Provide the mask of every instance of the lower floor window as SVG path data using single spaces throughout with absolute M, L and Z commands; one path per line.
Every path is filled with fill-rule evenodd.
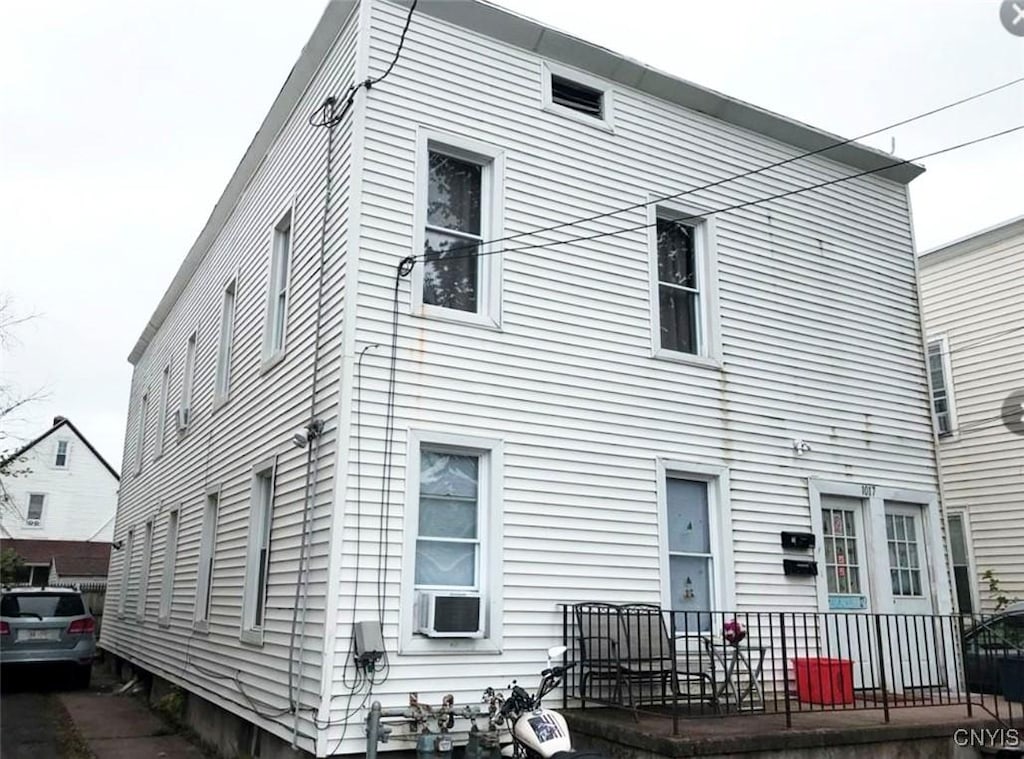
M 669 578 L 672 609 L 676 610 L 676 633 L 707 632 L 711 625 L 711 615 L 699 613 L 714 610 L 715 557 L 712 550 L 711 525 L 712 515 L 709 506 L 709 482 L 669 476 L 666 482 Z

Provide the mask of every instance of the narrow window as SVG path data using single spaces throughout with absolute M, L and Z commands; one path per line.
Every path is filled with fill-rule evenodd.
M 129 529 L 124 543 L 122 549 L 124 551 L 122 565 L 123 569 L 122 576 L 122 580 L 118 602 L 118 615 L 124 615 L 128 600 L 129 588 L 131 577 L 134 537 L 134 529 Z
M 700 338 L 700 284 L 698 271 L 697 228 L 693 225 L 658 216 L 656 229 L 657 249 L 658 308 L 661 348 L 682 353 L 696 354 L 701 352 Z
M 684 613 L 677 615 L 676 626 L 680 633 L 707 632 L 710 628 L 710 615 L 698 612 L 713 610 L 716 596 L 714 585 L 714 561 L 710 528 L 709 491 L 708 482 L 669 477 L 666 484 L 666 496 L 671 607 Z
M 289 209 L 274 227 L 272 237 L 271 265 L 270 278 L 267 333 L 266 343 L 268 359 L 284 351 L 286 335 L 290 260 L 292 244 L 292 211 Z
M 256 472 L 254 476 L 249 525 L 250 532 L 249 543 L 249 558 L 247 568 L 246 631 L 260 631 L 264 624 L 269 569 L 274 497 L 274 469 L 272 464 Z
M 197 332 L 193 332 L 187 340 L 185 361 L 182 382 L 182 390 L 178 423 L 179 431 L 183 431 L 192 421 L 192 405 L 196 356 L 197 342 Z
M 173 594 L 173 590 L 177 553 L 179 516 L 179 510 L 175 509 L 169 513 L 165 543 L 161 585 L 160 603 L 158 613 L 158 617 L 161 622 L 166 624 L 170 616 Z
M 827 587 L 829 595 L 862 595 L 860 568 L 861 564 L 861 554 L 855 508 L 842 508 L 842 499 L 835 497 L 832 508 L 822 508 L 823 532 L 823 540 L 825 552 L 825 570 Z
M 148 521 L 144 527 L 143 543 L 140 570 L 139 599 L 137 606 L 137 615 L 139 619 L 143 619 L 145 615 L 148 592 L 150 569 L 152 558 L 153 530 L 153 521 Z
M 944 338 L 928 341 L 928 366 L 931 385 L 931 406 L 938 436 L 946 436 L 951 435 L 953 430 L 951 389 L 948 380 L 948 355 Z
M 489 165 L 447 153 L 439 148 L 428 149 L 427 199 L 422 300 L 425 305 L 473 313 L 480 311 L 484 261 L 478 254 L 488 220 L 486 212 L 490 178 Z
M 157 426 L 156 437 L 154 447 L 154 456 L 158 457 L 162 455 L 168 408 L 168 400 L 171 368 L 168 364 L 162 372 L 159 400 Z
M 69 441 L 65 440 L 58 440 L 55 459 L 55 467 L 60 468 L 66 468 L 67 466 L 69 449 Z
M 481 560 L 480 478 L 481 458 L 479 454 L 453 452 L 422 448 L 420 460 L 420 491 L 415 563 L 415 589 L 450 588 L 479 591 Z
M 230 365 L 235 305 L 236 284 L 234 280 L 225 289 L 223 294 L 221 326 L 220 330 L 217 361 L 215 387 L 215 401 L 225 401 L 230 393 Z
M 551 89 L 551 99 L 554 104 L 567 108 L 597 119 L 604 119 L 604 92 L 558 75 L 552 74 L 550 83 Z
M 145 433 L 147 421 L 149 397 L 147 390 L 143 395 L 140 403 L 136 444 L 135 472 L 138 474 L 142 472 L 144 454 L 145 440 Z
M 208 623 L 211 609 L 212 591 L 212 580 L 213 576 L 219 503 L 219 495 L 214 493 L 207 496 L 203 517 L 202 529 L 200 541 L 199 564 L 198 568 L 194 618 L 197 627 L 205 627 Z
M 26 522 L 28 527 L 41 527 L 42 523 L 45 500 L 45 494 L 34 493 L 29 495 L 29 502 L 26 517 Z

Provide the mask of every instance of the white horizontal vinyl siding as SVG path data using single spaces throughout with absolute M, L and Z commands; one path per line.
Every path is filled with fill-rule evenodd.
M 514 234 L 608 211 L 717 180 L 794 155 L 792 148 L 616 85 L 614 133 L 540 110 L 540 61 L 535 55 L 416 14 L 398 66 L 368 97 L 356 346 L 379 344 L 365 359 L 359 419 L 361 451 L 349 471 L 332 718 L 343 719 L 349 690 L 342 681 L 352 619 L 375 618 L 379 540 L 386 540 L 390 556 L 383 602 L 390 674 L 372 693 L 387 707 L 403 705 L 410 690 L 431 704 L 453 691 L 458 703 L 477 702 L 481 689 L 536 674 L 543 649 L 560 641 L 562 615 L 555 604 L 584 600 L 660 602 L 656 459 L 725 465 L 730 471 L 736 606 L 817 610 L 814 582 L 783 576 L 779 530 L 811 530 L 807 477 L 936 490 L 905 188 L 875 176 L 717 216 L 723 369 L 716 370 L 651 359 L 651 312 L 646 229 L 558 247 L 504 254 L 501 331 L 410 316 L 409 278 L 400 287 L 391 518 L 381 536 L 381 475 L 394 274 L 397 263 L 411 252 L 417 127 L 464 136 L 505 150 L 505 234 Z M 398 600 L 401 581 L 407 430 L 436 430 L 503 440 L 503 652 L 494 654 L 397 655 Z M 841 165 L 815 158 L 679 200 L 712 210 L 853 173 Z M 380 1 L 374 4 L 370 71 L 387 67 L 407 10 Z M 510 248 L 637 226 L 648 221 L 644 208 L 623 215 L 505 243 Z M 799 458 L 791 450 L 794 436 L 810 441 L 813 451 Z M 356 540 L 360 541 L 360 590 L 353 600 Z M 350 728 L 343 752 L 364 747 Z
M 146 426 L 145 462 L 140 476 L 126 478 L 122 485 L 115 536 L 120 540 L 134 527 L 136 547 L 141 546 L 144 521 L 155 519 L 148 611 L 145 620 L 110 618 L 104 624 L 102 645 L 289 740 L 293 717 L 256 717 L 250 698 L 265 712 L 288 706 L 288 648 L 301 543 L 307 453 L 292 444 L 292 433 L 309 423 L 324 199 L 326 130 L 309 126 L 308 117 L 329 95 L 340 95 L 352 82 L 357 33 L 354 13 L 252 178 L 203 261 L 135 367 L 125 458 L 135 454 L 139 387 L 157 387 L 164 366 L 171 364 L 170 410 L 179 404 L 186 337 L 198 329 L 193 409 L 188 431 L 180 435 L 169 418 L 162 458 L 152 459 L 157 422 L 154 402 Z M 350 128 L 347 121 L 335 129 L 332 206 L 326 237 L 319 389 L 316 416 L 326 422 L 319 453 L 319 475 L 313 512 L 307 635 L 302 661 L 300 745 L 312 751 L 316 731 L 309 718 L 319 701 L 329 539 L 337 442 L 337 416 L 348 227 Z M 277 468 L 263 646 L 239 641 L 253 465 L 276 455 Z M 265 372 L 262 367 L 272 226 L 294 201 L 285 358 Z M 192 630 L 201 525 L 208 490 L 220 487 L 209 633 Z M 214 408 L 214 382 L 224 286 L 234 278 L 237 282 L 229 401 Z M 169 508 L 181 506 L 169 629 L 158 626 L 157 617 Z M 124 581 L 124 551 L 113 553 L 113 594 Z M 128 589 L 134 592 L 139 570 L 136 559 Z
M 1018 234 L 921 267 L 921 289 L 926 328 L 929 336 L 945 335 L 948 342 L 953 397 L 956 405 L 956 428 L 952 436 L 939 439 L 939 452 L 946 511 L 966 509 L 977 573 L 993 570 L 1007 596 L 1024 598 L 1024 565 L 1020 559 L 1024 546 L 1024 437 L 1012 434 L 998 418 L 1005 398 L 1024 387 L 1024 240 L 1024 236 Z M 985 582 L 978 578 L 981 609 L 991 612 L 993 605 Z

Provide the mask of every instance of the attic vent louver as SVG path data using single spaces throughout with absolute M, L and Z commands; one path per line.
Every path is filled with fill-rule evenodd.
M 551 74 L 551 99 L 553 103 L 569 108 L 597 119 L 603 119 L 604 92 L 578 83 L 566 78 Z

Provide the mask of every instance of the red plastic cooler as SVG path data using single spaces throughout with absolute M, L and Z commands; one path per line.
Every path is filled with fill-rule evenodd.
M 794 663 L 797 697 L 800 702 L 826 705 L 849 704 L 854 703 L 852 660 L 823 658 L 794 658 Z

